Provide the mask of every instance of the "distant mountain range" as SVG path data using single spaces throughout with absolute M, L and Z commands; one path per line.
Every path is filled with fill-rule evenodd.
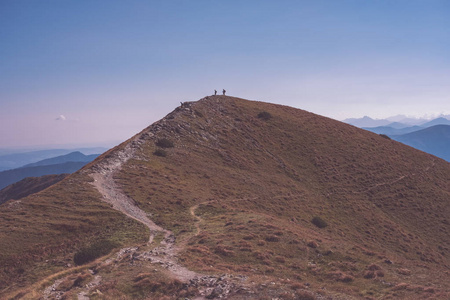
M 0 172 L 0 190 L 7 186 L 28 177 L 36 177 L 53 174 L 73 173 L 88 163 L 94 160 L 100 154 L 85 155 L 80 152 L 73 152 L 68 154 L 48 159 L 42 160 L 38 162 L 29 164 L 19 168 Z
M 436 125 L 421 130 L 402 135 L 392 137 L 393 139 L 415 148 L 434 155 L 438 157 L 442 158 L 450 162 L 450 125 Z
M 61 164 L 69 162 L 89 162 L 93 160 L 100 155 L 98 154 L 84 155 L 84 154 L 78 151 L 76 151 L 68 154 L 47 159 L 39 161 L 35 163 L 28 164 L 20 168 L 23 168 L 42 166 L 58 164 Z
M 407 134 L 416 131 L 424 129 L 425 128 L 420 126 L 414 125 L 416 126 L 407 127 L 397 128 L 390 126 L 367 127 L 362 127 L 361 128 L 378 134 L 384 134 L 389 136 L 393 136 Z
M 374 120 L 367 116 L 359 119 L 346 119 L 344 122 L 378 134 L 384 134 L 397 141 L 444 159 L 450 162 L 450 120 L 445 117 L 436 118 L 430 121 L 426 121 L 422 119 L 416 119 L 417 124 L 411 125 L 412 119 L 407 119 L 405 123 L 401 121 L 395 122 L 391 122 L 387 119 L 381 120 Z
M 368 116 L 365 116 L 361 118 L 349 118 L 342 121 L 342 122 L 361 128 L 365 127 L 369 127 L 369 128 L 382 126 L 395 127 L 399 125 L 406 127 L 415 126 L 430 127 L 430 126 L 442 124 L 443 121 L 450 121 L 450 115 L 443 115 L 430 121 L 430 119 L 420 118 L 412 118 L 402 115 L 397 116 L 389 117 L 385 119 L 374 119 Z M 431 122 L 433 124 L 427 124 Z
M 107 148 L 99 147 L 93 148 L 66 149 L 54 149 L 44 150 L 28 151 L 20 150 L 0 149 L 0 165 L 0 171 L 8 170 L 17 168 L 33 163 L 58 156 L 64 155 L 78 151 L 87 155 L 106 152 Z M 12 154 L 11 151 L 15 151 Z M 2 153 L 7 153 L 5 154 L 1 154 Z
M 367 116 L 362 117 L 364 118 L 351 118 L 343 120 L 343 122 L 360 128 L 367 127 L 372 127 L 385 126 L 392 123 L 391 121 L 385 119 L 381 120 L 377 119 L 373 119 Z

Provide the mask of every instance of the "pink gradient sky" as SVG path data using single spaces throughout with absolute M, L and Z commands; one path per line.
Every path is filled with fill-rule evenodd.
M 110 145 L 125 140 L 173 110 L 181 101 L 196 100 L 224 87 L 233 96 L 288 105 L 341 120 L 347 118 L 368 115 L 376 119 L 399 114 L 414 116 L 450 114 L 450 17 L 450 1 L 386 1 L 221 1 L 209 0 L 187 1 L 65 1 L 3 0 L 0 5 L 0 148 L 57 145 Z

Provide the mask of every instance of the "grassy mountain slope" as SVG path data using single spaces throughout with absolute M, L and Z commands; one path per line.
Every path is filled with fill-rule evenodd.
M 69 174 L 61 174 L 57 175 L 46 175 L 38 177 L 28 177 L 20 181 L 6 187 L 0 191 L 0 205 L 8 200 L 13 199 L 17 200 L 38 192 L 60 181 L 65 178 Z
M 367 131 L 307 112 L 289 107 L 222 96 L 212 96 L 193 103 L 185 103 L 165 118 L 142 131 L 138 136 L 109 151 L 77 173 L 36 195 L 0 206 L 0 239 L 7 242 L 0 245 L 0 265 L 8 263 L 0 275 L 8 292 L 64 268 L 77 249 L 89 244 L 94 237 L 118 241 L 123 245 L 141 243 L 146 238 L 143 226 L 113 210 L 100 199 L 100 195 L 90 184 L 89 172 L 96 169 L 103 161 L 120 157 L 125 145 L 134 144 L 135 153 L 114 175 L 115 180 L 127 195 L 160 226 L 174 232 L 178 247 L 178 261 L 188 268 L 203 274 L 232 274 L 247 287 L 234 295 L 232 299 L 313 299 L 323 297 L 331 299 L 419 299 L 430 298 L 441 299 L 449 296 L 449 267 L 450 165 L 445 161 Z M 105 297 L 172 299 L 195 292 L 175 281 L 167 281 L 171 273 L 160 269 L 149 262 L 135 261 L 130 258 L 98 269 L 102 282 L 91 296 L 98 299 Z M 46 245 L 44 252 L 36 244 Z M 38 263 L 30 257 L 40 257 Z
M 367 296 L 384 294 L 389 289 L 378 280 L 368 280 L 363 277 L 373 263 L 382 270 L 389 281 L 412 281 L 418 284 L 434 283 L 440 286 L 442 279 L 429 272 L 429 268 L 448 270 L 449 235 L 448 230 L 450 165 L 441 160 L 366 131 L 303 111 L 281 106 L 226 97 L 213 97 L 193 104 L 188 108 L 181 108 L 160 125 L 156 138 L 169 138 L 176 147 L 166 149 L 167 157 L 152 155 L 157 148 L 153 141 L 142 147 L 137 160 L 130 160 L 121 173 L 117 176 L 125 191 L 147 211 L 151 212 L 156 222 L 181 234 L 191 231 L 195 218 L 189 214 L 189 208 L 196 204 L 203 217 L 200 234 L 191 240 L 183 256 L 187 265 L 205 272 L 209 270 L 224 272 L 228 270 L 293 279 L 299 273 L 306 273 L 307 280 L 318 282 L 341 276 L 332 274 L 341 272 L 354 278 L 353 283 L 337 281 L 338 289 L 357 290 L 355 296 L 367 289 Z M 310 222 L 316 215 L 328 222 L 328 227 L 320 230 Z M 415 275 L 405 278 L 395 270 L 404 268 L 413 269 Z M 257 117 L 263 111 L 269 112 L 272 118 L 265 120 Z M 394 266 L 383 261 L 396 261 Z
M 52 274 L 65 270 L 68 266 L 73 265 L 74 254 L 96 241 L 104 239 L 118 244 L 141 243 L 147 239 L 145 226 L 110 208 L 108 204 L 100 201 L 100 194 L 90 184 L 91 178 L 81 174 L 73 174 L 64 180 L 41 192 L 19 200 L 11 200 L 0 205 L 0 277 L 0 298 L 4 299 L 12 291 L 19 290 Z

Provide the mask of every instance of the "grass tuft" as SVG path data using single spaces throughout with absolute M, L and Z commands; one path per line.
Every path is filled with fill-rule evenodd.
M 311 222 L 316 226 L 319 228 L 324 228 L 328 226 L 327 222 L 320 217 L 318 216 L 316 216 L 312 218 Z
M 173 142 L 170 140 L 166 138 L 160 138 L 162 139 L 158 139 L 156 143 L 157 146 L 163 148 L 173 148 L 174 146 Z
M 113 249 L 119 246 L 119 244 L 115 242 L 108 240 L 100 240 L 95 242 L 89 246 L 81 249 L 74 255 L 74 263 L 77 265 L 81 265 L 92 261 L 96 259 L 109 253 Z
M 266 121 L 272 118 L 272 116 L 269 112 L 265 111 L 261 112 L 256 116 L 259 118 Z
M 167 152 L 165 150 L 161 149 L 158 149 L 156 150 L 152 153 L 156 156 L 165 157 L 167 156 Z

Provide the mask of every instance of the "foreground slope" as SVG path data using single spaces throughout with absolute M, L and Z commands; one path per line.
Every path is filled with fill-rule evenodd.
M 24 286 L 56 271 L 78 272 L 81 279 L 91 277 L 81 269 L 73 270 L 57 263 L 67 263 L 77 250 L 90 243 L 89 239 L 96 236 L 126 244 L 140 243 L 140 248 L 127 248 L 130 255 L 126 257 L 118 253 L 114 261 L 97 262 L 89 268 L 97 272 L 94 289 L 85 291 L 77 284 L 65 284 L 60 295 L 73 296 L 141 298 L 208 296 L 212 298 L 224 295 L 234 299 L 256 299 L 275 297 L 286 299 L 330 299 L 393 298 L 416 299 L 448 297 L 449 257 L 449 233 L 450 165 L 445 161 L 369 132 L 300 110 L 283 106 L 222 96 L 212 96 L 193 103 L 186 103 L 130 140 L 103 155 L 81 171 L 33 197 L 0 206 L 3 223 L 0 233 L 12 244 L 3 255 L 3 263 L 35 251 L 34 233 L 29 227 L 32 221 L 20 215 L 29 213 L 42 228 L 42 242 L 54 249 L 51 253 L 39 252 L 40 263 L 24 259 L 20 266 L 10 265 L 8 271 Z M 219 277 L 210 277 L 211 287 L 193 279 L 208 274 L 230 274 Z M 74 223 L 73 227 L 47 225 L 38 217 L 45 214 L 50 223 Z M 147 238 L 142 223 L 150 229 L 150 245 L 142 245 Z M 120 210 L 132 218 L 126 218 L 111 208 Z M 20 295 L 30 295 L 30 290 L 24 289 Z M 15 225 L 16 234 L 7 234 Z M 75 282 L 66 276 L 63 282 Z M 14 253 L 20 248 L 22 255 Z
M 46 175 L 38 177 L 28 177 L 20 181 L 6 187 L 0 190 L 0 204 L 1 204 L 11 199 L 18 200 L 25 197 L 38 192 L 60 181 L 65 178 L 69 174 L 61 174 L 57 175 Z

